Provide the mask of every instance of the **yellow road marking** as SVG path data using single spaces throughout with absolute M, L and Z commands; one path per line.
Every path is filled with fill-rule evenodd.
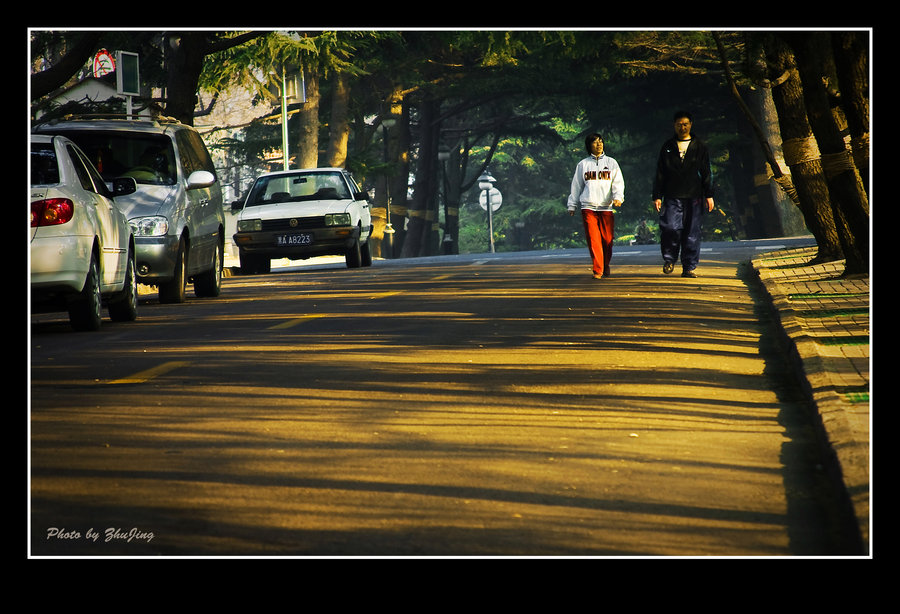
M 400 292 L 398 291 L 390 291 L 388 292 L 384 292 L 376 294 L 370 297 L 370 300 L 378 299 L 380 298 L 384 298 L 400 294 Z
M 310 320 L 323 317 L 325 317 L 321 315 L 309 315 L 297 318 L 296 318 L 268 327 L 268 330 L 272 330 L 285 329 L 290 328 L 297 325 Z
M 149 380 L 174 370 L 191 364 L 190 361 L 169 361 L 161 364 L 157 366 L 134 374 L 128 377 L 110 381 L 109 384 L 130 384 L 143 383 Z

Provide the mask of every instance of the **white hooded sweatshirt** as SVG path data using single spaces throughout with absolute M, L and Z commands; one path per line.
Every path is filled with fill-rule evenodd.
M 618 164 L 615 159 L 604 154 L 598 157 L 591 155 L 578 162 L 572 181 L 570 194 L 567 201 L 567 209 L 572 212 L 577 208 L 588 209 L 596 211 L 613 211 L 612 201 L 617 200 L 624 203 L 624 181 Z

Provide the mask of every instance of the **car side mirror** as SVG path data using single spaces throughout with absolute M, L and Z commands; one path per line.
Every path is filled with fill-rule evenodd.
M 354 194 L 354 200 L 368 200 L 369 196 L 367 192 L 363 191 L 359 191 Z
M 121 177 L 117 178 L 114 178 L 112 184 L 113 197 L 128 195 L 136 192 L 137 188 L 136 180 L 132 177 Z
M 244 203 L 242 199 L 238 199 L 231 202 L 230 208 L 232 212 L 242 211 Z
M 187 189 L 196 189 L 209 187 L 215 183 L 215 177 L 211 172 L 203 170 L 198 170 L 193 172 L 192 172 L 188 178 L 188 184 Z

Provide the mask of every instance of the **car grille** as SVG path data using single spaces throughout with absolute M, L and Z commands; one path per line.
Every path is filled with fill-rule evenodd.
M 296 230 L 319 228 L 325 227 L 324 216 L 318 216 L 316 217 L 307 217 L 289 218 L 270 220 L 262 220 L 261 231 L 273 231 Z M 296 225 L 291 225 L 291 219 L 298 221 Z

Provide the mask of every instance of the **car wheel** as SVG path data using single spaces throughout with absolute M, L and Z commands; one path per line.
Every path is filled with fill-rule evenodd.
M 347 268 L 358 268 L 361 264 L 361 252 L 360 243 L 357 238 L 354 242 L 352 247 L 347 250 L 345 257 Z
M 222 265 L 222 257 L 223 247 L 220 243 L 214 251 L 212 267 L 209 271 L 194 277 L 194 289 L 196 297 L 215 297 L 219 296 L 221 289 Z
M 80 331 L 97 331 L 101 325 L 101 302 L 99 269 L 96 258 L 92 256 L 84 287 L 80 294 L 70 303 L 68 311 L 70 322 L 74 329 Z
M 361 259 L 361 264 L 364 268 L 372 265 L 372 259 L 369 242 L 367 241 L 360 247 Z
M 159 284 L 159 299 L 160 303 L 183 303 L 185 299 L 185 291 L 187 279 L 186 275 L 187 257 L 187 249 L 184 240 L 180 240 L 178 250 L 173 279 L 168 282 Z
M 110 317 L 113 321 L 134 321 L 137 317 L 137 311 L 138 293 L 137 280 L 135 272 L 134 254 L 130 252 L 127 264 L 126 273 L 125 284 L 122 292 L 108 301 L 108 310 Z
M 250 255 L 240 252 L 239 256 L 240 262 L 241 274 L 247 275 L 254 274 L 268 274 L 271 270 L 271 259 L 266 256 Z

